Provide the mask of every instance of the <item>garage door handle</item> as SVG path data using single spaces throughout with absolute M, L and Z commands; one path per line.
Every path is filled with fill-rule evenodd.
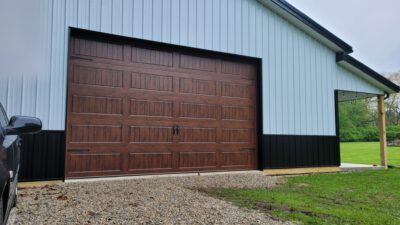
M 173 137 L 176 133 L 177 126 L 174 125 L 172 128 L 172 131 Z
M 179 135 L 180 131 L 180 127 L 178 126 L 176 127 L 177 131 L 177 135 Z

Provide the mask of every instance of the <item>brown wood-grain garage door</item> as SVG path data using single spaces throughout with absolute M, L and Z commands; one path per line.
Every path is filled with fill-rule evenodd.
M 67 133 L 66 178 L 117 175 L 197 171 L 244 170 L 257 168 L 256 86 L 257 78 L 257 63 L 225 56 L 219 57 L 191 50 L 178 50 L 173 47 L 156 44 L 117 41 L 107 38 L 83 36 L 72 36 L 70 40 L 68 78 Z

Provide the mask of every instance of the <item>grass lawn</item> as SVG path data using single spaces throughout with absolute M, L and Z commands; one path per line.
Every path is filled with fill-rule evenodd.
M 341 161 L 347 163 L 373 164 L 380 164 L 380 157 L 379 142 L 356 142 L 352 143 L 341 143 Z M 388 147 L 388 160 L 390 165 L 400 166 L 400 147 Z
M 367 225 L 374 224 L 378 225 L 393 224 L 400 224 L 400 169 L 392 169 L 385 171 L 372 171 L 342 174 L 323 174 L 304 176 L 289 177 L 287 183 L 271 189 L 218 189 L 208 190 L 209 195 L 230 201 L 239 206 L 257 209 L 284 220 L 299 221 L 304 224 L 363 224 Z

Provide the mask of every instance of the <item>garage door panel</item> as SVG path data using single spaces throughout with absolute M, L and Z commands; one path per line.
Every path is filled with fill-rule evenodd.
M 123 115 L 123 98 L 118 97 L 98 96 L 76 95 L 72 95 L 71 100 L 71 112 L 75 113 L 94 114 L 102 114 Z
M 129 143 L 172 143 L 173 141 L 173 130 L 171 126 L 130 126 L 129 131 Z
M 217 93 L 217 81 L 213 80 L 207 80 L 188 78 L 179 78 L 179 92 L 188 94 L 199 95 L 210 95 L 215 96 Z
M 254 124 L 250 124 L 251 121 L 247 121 L 231 120 L 221 120 L 221 125 L 223 128 L 230 129 L 235 129 L 239 128 L 246 129 L 255 129 L 256 126 Z
M 248 121 L 254 121 L 255 119 L 255 107 L 251 106 L 247 106 L 227 105 L 223 105 L 221 109 L 222 110 L 221 115 L 221 119 L 224 120 L 228 120 L 233 121 L 231 120 Z
M 109 69 L 105 69 L 87 66 L 75 65 L 74 64 L 72 74 L 72 83 L 78 84 L 82 84 L 98 86 L 111 87 L 123 87 L 123 71 L 119 70 Z
M 124 118 L 124 125 L 139 125 L 152 126 L 156 125 L 156 126 L 160 125 L 161 126 L 179 126 L 179 128 L 189 127 L 193 127 L 193 123 L 193 119 L 179 118 L 178 117 L 174 118 L 154 117 L 150 117 L 128 116 Z M 207 128 L 214 127 L 218 126 L 219 121 L 215 120 L 201 120 L 197 122 L 200 123 L 201 121 L 201 124 L 197 125 L 194 126 L 194 128 Z M 180 133 L 181 135 L 181 129 L 180 131 L 179 135 Z
M 137 89 L 149 90 L 154 91 L 158 91 L 173 92 L 173 77 L 171 76 L 165 76 L 153 74 L 145 73 L 137 73 L 133 72 L 132 74 L 131 72 L 131 83 L 130 88 Z
M 255 97 L 255 86 L 253 85 L 241 84 L 229 82 L 221 82 L 221 96 L 226 97 L 237 98 L 241 98 L 254 99 Z
M 77 124 L 71 124 L 69 131 L 70 137 L 70 142 L 73 143 L 122 143 L 123 140 L 122 135 L 122 125 L 99 125 Z
M 179 105 L 179 117 L 185 118 L 196 119 L 213 119 L 213 120 L 217 119 L 218 115 L 218 105 L 216 104 L 204 104 L 189 102 L 181 102 Z
M 145 48 L 144 46 L 138 47 L 135 46 L 131 48 L 131 53 L 132 51 L 131 58 L 132 62 L 162 66 L 172 67 L 173 65 L 173 52 L 168 50 L 164 51 L 160 49 Z
M 96 173 L 113 172 L 118 173 L 122 171 L 122 164 L 123 166 L 122 160 L 121 153 L 112 153 L 107 152 L 103 153 L 69 153 L 68 158 L 68 163 L 67 167 L 68 169 L 68 173 L 72 174 L 89 173 Z
M 134 171 L 134 172 L 143 170 L 152 171 L 165 170 L 169 170 L 173 168 L 173 156 L 172 152 L 150 152 L 148 153 L 129 153 L 128 166 L 129 164 L 128 170 L 130 171 Z
M 124 98 L 128 99 L 130 98 L 137 99 L 164 100 L 168 100 L 177 99 L 176 94 L 172 92 L 156 91 L 147 91 L 136 89 L 126 89 L 106 88 L 100 87 L 102 88 L 86 85 L 79 85 L 73 84 L 68 88 L 74 95 L 91 96 L 107 97 Z
M 129 115 L 132 116 L 136 116 L 157 117 L 173 117 L 174 113 L 174 105 L 173 101 L 158 101 L 143 99 L 130 99 L 130 110 Z
M 252 105 L 254 101 L 253 99 L 237 98 L 228 98 L 216 96 L 199 95 L 195 95 L 183 93 L 179 93 L 179 98 L 173 98 L 180 102 L 189 102 L 203 104 L 214 104 L 219 106 L 228 105 L 242 105 L 246 106 L 248 105 Z
M 72 124 L 73 125 L 101 125 L 118 126 L 122 125 L 124 122 L 124 115 L 114 115 L 106 114 L 108 115 L 96 114 L 80 114 L 72 113 L 69 115 L 68 122 L 69 126 L 67 127 L 70 128 Z
M 257 67 L 254 64 L 250 63 L 244 63 L 236 61 L 225 60 L 221 60 L 221 72 L 225 74 L 236 75 L 238 75 L 246 77 L 252 80 L 256 80 L 257 71 Z
M 87 96 L 102 97 L 119 98 L 123 99 L 123 96 L 121 96 L 121 92 L 124 92 L 124 89 L 108 88 L 101 87 L 101 88 L 88 85 L 81 85 L 71 84 L 69 88 L 72 94 L 71 97 L 75 95 L 80 96 Z
M 81 39 L 73 39 L 71 43 L 71 51 L 73 55 L 88 56 L 101 58 L 115 60 L 123 60 L 123 45 L 121 44 L 111 43 L 107 41 L 92 40 L 88 39 L 84 39 L 80 38 Z
M 104 69 L 108 69 L 124 71 L 140 73 L 148 74 L 163 75 L 168 76 L 168 75 L 181 77 L 188 78 L 196 78 L 200 79 L 205 78 L 211 80 L 215 80 L 217 74 L 218 76 L 218 80 L 229 80 L 240 83 L 254 84 L 255 78 L 257 73 L 249 75 L 242 75 L 246 74 L 239 71 L 238 74 L 243 74 L 239 76 L 232 76 L 237 74 L 233 73 L 214 71 L 201 70 L 191 69 L 186 69 L 178 65 L 178 67 L 158 67 L 151 64 L 135 63 L 131 63 L 124 61 L 109 61 L 102 59 L 98 59 L 94 58 L 87 60 L 83 60 L 79 58 L 71 58 L 71 63 L 79 65 L 88 67 L 92 67 Z M 254 67 L 253 70 L 257 70 L 255 65 L 243 63 L 250 67 Z M 218 69 L 218 63 L 217 66 Z
M 254 85 L 254 81 L 245 76 L 233 76 L 229 74 L 225 74 L 216 72 L 208 72 L 193 70 L 184 70 L 177 68 L 156 68 L 148 65 L 138 64 L 131 64 L 124 62 L 113 62 L 107 63 L 104 61 L 96 61 L 86 60 L 72 59 L 70 63 L 71 63 L 72 67 L 76 67 L 86 69 L 95 70 L 90 73 L 96 72 L 98 74 L 104 73 L 104 71 L 108 73 L 123 71 L 129 73 L 147 74 L 154 75 L 171 77 L 196 79 L 203 80 L 227 80 L 231 81 L 235 83 L 244 84 Z
M 100 144 L 94 143 L 69 143 L 68 146 L 68 153 L 122 153 L 126 152 L 126 146 L 119 143 L 98 143 Z
M 197 126 L 196 128 L 190 127 L 180 127 L 179 132 L 179 137 L 177 138 L 177 142 L 182 143 L 197 143 L 201 144 L 202 143 L 216 143 L 217 141 L 217 128 L 211 127 L 198 128 Z
M 179 151 L 175 148 L 175 144 L 173 143 L 157 143 L 144 142 L 140 143 L 127 143 L 129 144 L 125 147 L 125 151 L 131 153 L 143 153 L 162 152 L 174 152 Z
M 254 143 L 255 134 L 255 129 L 251 129 L 249 128 L 245 129 L 241 128 L 223 128 L 222 131 L 222 135 L 221 142 L 224 143 Z
M 217 70 L 217 61 L 214 59 L 206 56 L 204 57 L 199 56 L 195 55 L 180 54 L 179 60 L 179 64 L 180 68 L 195 70 L 207 71 L 212 72 L 216 72 Z
M 217 156 L 216 152 L 204 152 L 194 151 L 192 152 L 180 152 L 179 155 L 179 168 L 185 169 L 190 168 L 216 168 L 217 166 Z
M 243 150 L 241 151 L 225 151 L 221 152 L 221 167 L 229 168 L 242 167 L 248 167 L 248 166 L 253 164 L 255 159 L 254 154 L 255 156 L 255 150 L 251 151 L 247 150 Z
M 154 72 L 156 73 L 178 75 L 184 77 L 195 77 L 212 79 L 217 73 L 219 77 L 240 81 L 244 79 L 247 80 L 252 80 L 257 74 L 245 75 L 241 71 L 232 73 L 221 71 L 220 66 L 218 63 L 218 59 L 209 59 L 206 57 L 199 57 L 186 55 L 181 57 L 178 53 L 172 60 L 172 62 L 175 60 L 179 62 L 175 65 L 168 62 L 164 56 L 163 60 L 167 62 L 162 62 L 160 58 L 148 55 L 143 58 L 129 62 L 125 60 L 107 60 L 103 58 L 89 57 L 82 58 L 77 55 L 71 54 L 71 62 L 86 65 L 95 65 L 100 68 L 107 68 L 111 67 L 126 71 L 150 73 Z M 180 57 L 185 58 L 185 62 L 180 63 Z M 254 67 L 245 63 L 243 64 L 250 67 Z M 188 61 L 191 59 L 200 59 L 193 61 Z M 231 76 L 240 74 L 240 76 Z
M 257 69 L 255 64 L 226 57 L 220 58 L 206 54 L 189 51 L 180 52 L 173 48 L 162 45 L 136 45 L 107 41 L 80 41 L 77 45 L 72 37 L 72 48 L 86 48 L 82 50 L 70 50 L 69 71 L 67 129 L 67 156 L 66 177 L 100 176 L 151 173 L 253 169 L 257 167 L 256 106 L 256 85 Z

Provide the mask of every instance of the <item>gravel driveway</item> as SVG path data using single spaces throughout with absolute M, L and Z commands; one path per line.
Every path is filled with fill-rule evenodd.
M 215 187 L 234 187 L 239 188 L 250 187 L 270 187 L 282 181 L 281 178 L 263 176 L 259 173 L 207 175 L 122 180 L 88 182 L 70 183 L 63 183 L 59 185 L 48 186 L 43 188 L 20 189 L 17 208 L 11 214 L 9 224 L 288 224 L 283 222 L 274 220 L 267 215 L 251 210 L 239 208 L 230 203 L 207 196 L 196 189 Z

